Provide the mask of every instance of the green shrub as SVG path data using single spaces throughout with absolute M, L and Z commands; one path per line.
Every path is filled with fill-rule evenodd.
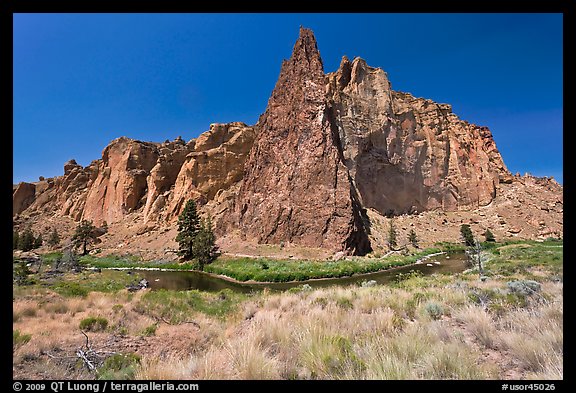
M 79 325 L 80 329 L 83 330 L 95 332 L 107 330 L 106 329 L 108 325 L 108 319 L 101 317 L 89 317 L 82 320 Z
M 89 290 L 80 284 L 75 282 L 60 282 L 53 286 L 54 291 L 55 291 L 61 295 L 68 297 L 85 297 L 89 294 Z
M 25 344 L 29 342 L 31 338 L 31 334 L 23 334 L 18 330 L 13 330 L 13 351 Z
M 143 330 L 141 334 L 144 336 L 154 336 L 156 332 L 158 326 L 156 323 L 147 327 Z
M 429 316 L 433 319 L 435 320 L 440 319 L 440 318 L 444 313 L 443 307 L 439 304 L 435 302 L 428 302 L 424 307 L 424 309 Z
M 343 298 L 337 298 L 336 304 L 340 307 L 344 309 L 351 309 L 354 307 L 352 301 L 348 298 L 341 297 Z
M 107 358 L 97 372 L 98 379 L 105 380 L 130 380 L 134 379 L 136 368 L 141 359 L 139 355 L 132 353 L 126 354 L 115 354 Z
M 532 280 L 519 280 L 515 281 L 511 281 L 507 283 L 508 288 L 511 293 L 516 293 L 525 296 L 533 294 L 540 291 L 541 287 L 540 283 Z

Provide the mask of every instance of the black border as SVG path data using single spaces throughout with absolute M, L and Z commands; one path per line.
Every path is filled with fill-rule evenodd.
M 0 77 L 2 82 L 3 109 L 9 108 L 10 112 L 1 117 L 4 123 L 4 137 L 12 143 L 13 118 L 12 84 L 13 64 L 13 13 L 172 13 L 192 12 L 231 13 L 359 13 L 370 12 L 393 13 L 490 13 L 495 12 L 508 13 L 562 13 L 564 17 L 564 70 L 570 70 L 564 73 L 564 103 L 567 108 L 575 108 L 574 97 L 574 62 L 567 53 L 573 54 L 576 35 L 573 28 L 574 6 L 576 2 L 572 0 L 513 0 L 401 1 L 369 3 L 348 2 L 342 5 L 329 2 L 308 1 L 300 4 L 294 1 L 278 2 L 238 2 L 225 6 L 217 2 L 197 2 L 190 0 L 137 1 L 105 0 L 64 1 L 60 0 L 5 0 L 0 2 L 1 55 Z M 480 388 L 487 391 L 502 391 L 502 384 L 554 383 L 557 392 L 572 384 L 572 351 L 568 349 L 568 356 L 565 360 L 563 381 L 413 381 L 197 381 L 201 391 L 218 391 L 234 389 L 268 390 L 277 387 L 292 389 L 332 389 L 377 388 L 438 389 L 461 392 L 465 388 Z M 7 293 L 2 296 L 2 300 L 7 303 L 11 292 L 12 284 L 6 271 L 3 288 Z M 12 372 L 7 368 L 0 370 L 3 382 L 12 387 Z M 9 332 L 5 332 L 1 351 L 7 357 L 9 353 L 8 338 Z M 570 312 L 564 321 L 566 331 L 571 332 L 574 325 Z M 571 195 L 571 185 L 570 176 L 565 176 L 563 185 L 567 195 Z M 572 118 L 564 113 L 564 127 L 571 132 Z M 565 220 L 564 237 L 571 237 L 570 220 Z M 574 277 L 574 266 L 568 262 L 565 277 Z M 569 333 L 565 338 L 565 348 L 570 348 L 573 341 Z M 564 209 L 569 218 L 573 209 L 569 200 Z M 11 257 L 6 246 L 5 269 L 10 265 Z M 573 289 L 569 285 L 565 287 L 564 295 L 572 296 Z M 6 225 L 5 238 L 10 239 L 11 228 Z M 5 161 L 12 157 L 12 148 L 9 154 L 3 154 Z M 6 188 L 4 196 L 8 199 L 8 180 L 4 183 Z M 0 171 L 4 177 L 12 177 L 8 171 Z M 12 204 L 6 201 L 6 216 Z M 567 147 L 564 139 L 564 155 L 571 146 Z M 13 168 L 11 161 L 4 168 Z M 51 380 L 43 381 L 48 387 Z M 537 83 L 537 75 L 534 80 L 529 83 Z M 7 358 L 3 365 L 10 364 Z

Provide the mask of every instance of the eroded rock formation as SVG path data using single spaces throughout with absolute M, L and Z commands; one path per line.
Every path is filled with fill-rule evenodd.
M 343 57 L 339 70 L 328 75 L 328 97 L 331 101 L 343 150 L 345 164 L 349 169 L 361 199 L 363 206 L 375 209 L 383 214 L 399 214 L 440 208 L 449 211 L 474 208 L 488 203 L 494 198 L 498 182 L 509 175 L 488 128 L 475 126 L 460 120 L 452 111 L 450 105 L 437 103 L 392 90 L 386 74 L 383 70 L 367 66 L 364 60 L 357 58 L 352 62 Z
M 338 135 L 333 126 L 333 119 L 325 98 L 325 78 L 322 62 L 313 33 L 306 29 L 301 29 L 299 38 L 295 45 L 290 59 L 283 62 L 279 78 L 269 100 L 267 109 L 258 122 L 258 134 L 245 168 L 244 180 L 237 197 L 232 223 L 238 225 L 242 234 L 259 242 L 272 243 L 287 241 L 306 246 L 320 247 L 364 253 L 370 249 L 354 188 L 351 183 L 348 170 L 342 161 Z
M 167 218 L 173 218 L 179 214 L 188 199 L 192 198 L 202 205 L 214 199 L 219 191 L 226 190 L 242 179 L 244 172 L 244 164 L 253 145 L 255 134 L 254 128 L 240 122 L 224 124 L 211 124 L 210 130 L 200 135 L 196 141 L 194 151 L 188 154 L 184 163 L 181 168 L 174 185 L 174 194 L 171 200 Z
M 13 190 L 13 215 L 17 215 L 25 210 L 34 202 L 35 198 L 35 192 L 36 188 L 34 184 L 22 182 Z

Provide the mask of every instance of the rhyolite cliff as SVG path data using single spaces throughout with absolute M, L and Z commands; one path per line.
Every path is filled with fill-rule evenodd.
M 302 27 L 290 59 L 284 61 L 266 110 L 254 127 L 243 123 L 211 124 L 210 130 L 187 142 L 180 138 L 162 143 L 143 142 L 122 137 L 111 142 L 104 150 L 101 158 L 84 168 L 72 160 L 65 164 L 63 176 L 13 186 L 13 214 L 18 225 L 25 225 L 27 218 L 39 216 L 92 220 L 98 225 L 138 221 L 150 228 L 172 228 L 187 199 L 194 198 L 203 210 L 212 214 L 219 235 L 235 232 L 244 240 L 275 244 L 284 243 L 362 254 L 371 250 L 370 239 L 374 237 L 370 215 L 395 216 L 432 211 L 453 212 L 479 209 L 498 200 L 502 185 L 531 183 L 509 173 L 488 128 L 471 124 L 458 118 L 448 104 L 442 104 L 393 90 L 383 69 L 369 67 L 362 58 L 343 58 L 337 71 L 326 74 L 313 32 Z M 562 206 L 562 187 L 548 179 L 547 187 Z

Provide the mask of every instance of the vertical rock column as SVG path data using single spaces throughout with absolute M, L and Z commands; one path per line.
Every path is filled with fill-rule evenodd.
M 295 44 L 291 58 L 283 62 L 279 78 L 269 100 L 267 109 L 258 122 L 258 133 L 245 167 L 244 181 L 235 201 L 235 212 L 230 219 L 246 237 L 264 243 L 276 243 L 287 241 L 304 246 L 328 248 L 361 255 L 371 249 L 361 217 L 361 209 L 355 197 L 348 170 L 342 162 L 342 152 L 337 131 L 325 98 L 325 78 L 323 66 L 314 35 L 310 30 L 301 28 L 299 38 Z

